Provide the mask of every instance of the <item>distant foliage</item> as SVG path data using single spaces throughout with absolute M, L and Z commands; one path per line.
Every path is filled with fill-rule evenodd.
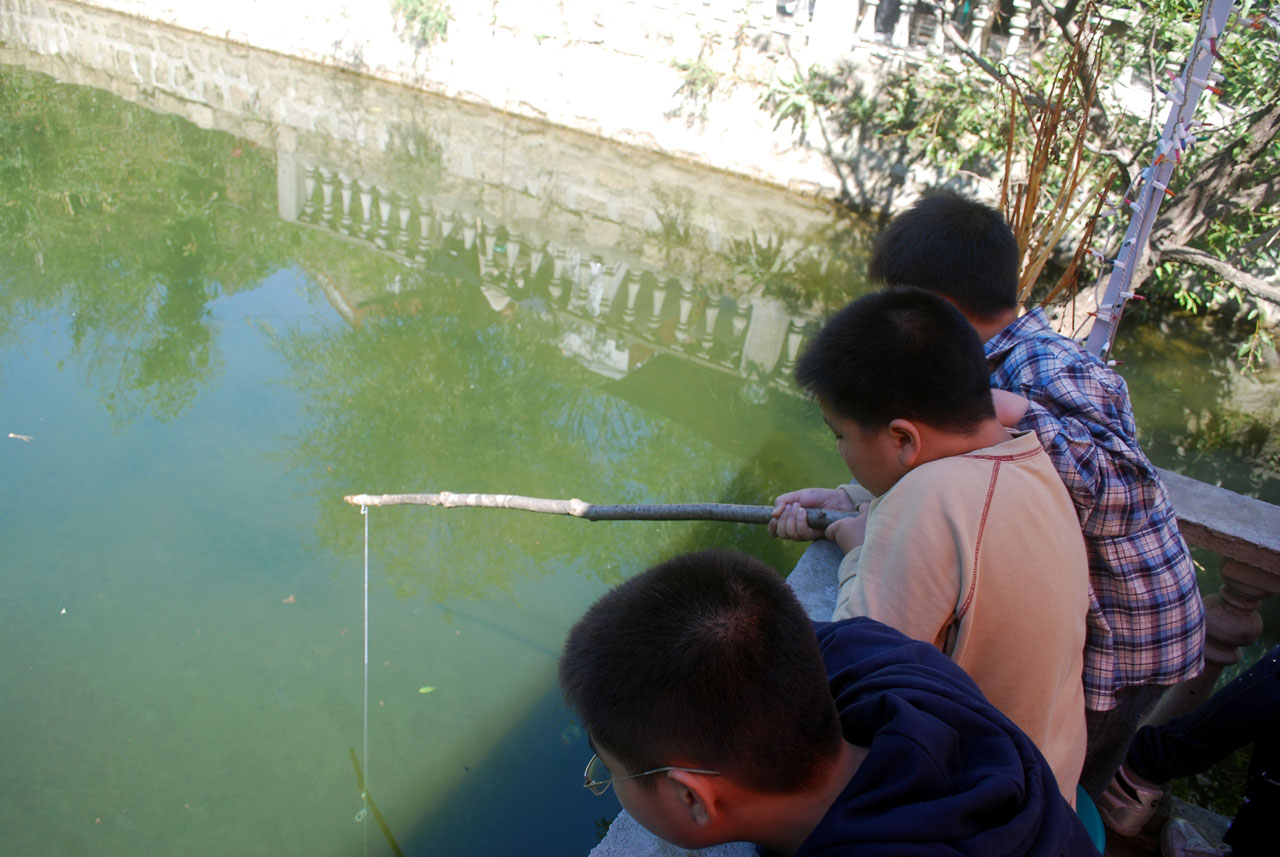
M 392 0 L 392 11 L 402 22 L 404 38 L 418 49 L 428 48 L 438 41 L 447 37 L 448 24 L 452 19 L 451 7 L 441 0 Z
M 818 127 L 840 138 L 897 142 L 882 148 L 903 167 L 920 163 L 999 182 L 1007 170 L 1005 151 L 1026 151 L 1049 114 L 1059 109 L 1061 126 L 1088 154 L 1087 171 L 1074 180 L 1061 166 L 1077 144 L 1066 137 L 1043 151 L 1039 210 L 1048 210 L 1061 195 L 1073 196 L 1073 206 L 1084 206 L 1102 178 L 1113 175 L 1108 191 L 1117 200 L 1149 163 L 1170 103 L 1162 93 L 1181 72 L 1193 43 L 1203 4 L 1198 0 L 1116 0 L 1100 8 L 1089 2 L 1036 6 L 1017 59 L 997 65 L 970 52 L 960 61 L 951 42 L 946 56 L 918 56 L 867 92 L 848 67 L 815 69 L 775 84 L 761 103 L 780 124 L 789 122 L 801 139 Z M 1280 16 L 1264 3 L 1243 0 L 1217 44 L 1221 53 L 1214 67 L 1225 78 L 1199 101 L 1197 118 L 1210 118 L 1213 127 L 1197 130 L 1198 144 L 1182 153 L 1152 236 L 1150 262 L 1134 274 L 1149 295 L 1169 299 L 1188 309 L 1249 306 L 1262 293 L 1280 293 L 1260 282 L 1280 269 L 1280 80 L 1274 72 L 1280 55 Z M 1134 115 L 1113 95 L 1112 88 L 1155 95 L 1150 115 Z M 1079 216 L 1062 243 L 1055 270 L 1068 266 L 1071 249 L 1093 217 Z M 1074 75 L 1085 96 L 1063 110 L 1063 74 Z M 1078 283 L 1093 282 L 1097 263 L 1079 258 Z M 1100 69 L 1095 94 L 1079 69 Z M 850 147 L 832 144 L 827 150 L 840 167 L 838 152 Z M 1008 22 L 997 17 L 992 33 L 1003 33 Z M 1252 347 L 1269 347 L 1260 336 Z M 1090 104 L 1081 116 L 1077 103 Z M 1016 155 L 1008 165 L 1022 167 Z

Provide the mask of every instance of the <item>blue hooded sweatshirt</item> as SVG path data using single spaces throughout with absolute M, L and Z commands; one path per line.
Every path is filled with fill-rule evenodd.
M 1047 762 L 1031 740 L 989 703 L 966 673 L 930 644 L 913 640 L 883 624 L 864 617 L 816 625 L 817 636 L 847 740 L 870 750 L 844 791 L 798 850 L 795 857 L 910 857 L 964 855 L 979 857 L 1098 857 L 1085 827 L 1060 793 Z

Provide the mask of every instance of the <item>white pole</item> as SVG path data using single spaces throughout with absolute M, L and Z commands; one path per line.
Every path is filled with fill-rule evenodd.
M 1200 95 L 1211 82 L 1211 67 L 1215 57 L 1217 40 L 1233 7 L 1233 0 L 1207 0 L 1198 30 L 1181 77 L 1171 82 L 1169 113 L 1150 166 L 1143 170 L 1143 185 L 1127 200 L 1133 212 L 1124 239 L 1109 272 L 1100 273 L 1099 281 L 1106 277 L 1106 287 L 1096 309 L 1096 316 L 1085 344 L 1087 350 L 1104 359 L 1110 353 L 1119 319 L 1126 301 L 1132 296 L 1132 273 L 1142 259 L 1147 249 L 1150 233 L 1174 170 L 1182 155 L 1196 140 L 1191 123 Z

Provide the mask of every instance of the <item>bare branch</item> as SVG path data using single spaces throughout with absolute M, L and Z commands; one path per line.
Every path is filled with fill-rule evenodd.
M 1161 261 L 1177 261 L 1207 270 L 1228 281 L 1242 291 L 1273 303 L 1280 304 L 1280 288 L 1264 280 L 1204 251 L 1184 246 L 1160 247 L 1158 254 Z
M 736 523 L 768 524 L 774 507 L 715 503 L 667 504 L 595 505 L 576 498 L 567 500 L 541 498 L 504 494 L 459 494 L 448 492 L 415 494 L 351 495 L 343 497 L 346 503 L 363 506 L 417 505 L 441 506 L 446 508 L 471 507 L 511 509 L 550 514 L 568 515 L 593 521 L 608 520 L 684 521 L 703 520 Z M 809 526 L 814 529 L 824 529 L 835 520 L 856 516 L 856 513 L 840 512 L 822 509 L 808 509 L 807 514 Z

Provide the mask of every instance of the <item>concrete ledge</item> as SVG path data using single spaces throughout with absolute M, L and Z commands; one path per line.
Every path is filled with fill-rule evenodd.
M 1212 551 L 1227 559 L 1260 569 L 1270 574 L 1280 575 L 1280 507 L 1162 469 L 1159 473 L 1171 499 L 1183 535 L 1190 545 Z

